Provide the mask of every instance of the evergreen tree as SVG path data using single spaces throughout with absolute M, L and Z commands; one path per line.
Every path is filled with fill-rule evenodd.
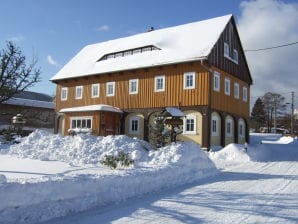
M 153 115 L 153 121 L 151 125 L 149 127 L 149 142 L 157 148 L 159 148 L 165 146 L 169 140 L 169 131 L 166 130 L 165 125 L 165 120 L 166 118 L 162 112 L 158 112 L 154 114 Z
M 266 121 L 266 114 L 265 107 L 263 101 L 259 98 L 258 98 L 255 103 L 252 110 L 251 117 L 252 122 L 253 120 L 254 125 L 253 125 L 257 132 L 259 131 L 261 127 L 265 125 Z

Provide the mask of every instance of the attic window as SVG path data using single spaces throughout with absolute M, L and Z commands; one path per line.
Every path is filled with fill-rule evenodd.
M 152 45 L 148 46 L 146 46 L 138 48 L 130 49 L 123 51 L 116 52 L 108 54 L 105 55 L 98 60 L 98 61 L 102 61 L 116 58 L 120 57 L 124 57 L 135 54 L 142 53 L 149 51 L 160 50 L 160 49 Z

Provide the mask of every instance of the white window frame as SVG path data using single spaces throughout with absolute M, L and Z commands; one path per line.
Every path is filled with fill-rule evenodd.
M 136 116 L 132 117 L 129 119 L 129 133 L 132 134 L 138 134 L 140 131 L 140 118 Z M 133 122 L 136 121 L 137 123 L 137 130 L 133 130 Z
M 92 123 L 93 117 L 91 116 L 84 116 L 82 117 L 70 117 L 70 129 L 72 130 L 76 130 L 76 129 L 78 130 L 83 129 L 88 130 L 92 130 Z M 82 127 L 83 121 L 84 119 L 86 122 L 86 126 L 84 127 Z M 87 122 L 88 124 L 87 120 L 90 120 L 91 124 L 90 122 L 90 127 L 87 127 Z M 76 122 L 76 127 L 73 127 L 73 123 L 74 119 Z M 81 127 L 78 127 L 78 121 L 80 121 L 81 125 Z
M 92 98 L 96 98 L 100 96 L 100 84 L 98 83 L 96 84 L 92 84 L 91 93 L 92 91 L 91 96 Z M 97 94 L 94 94 L 94 91 L 96 87 L 97 89 Z
M 83 97 L 83 86 L 76 86 L 75 89 L 75 99 L 82 99 Z
M 214 71 L 214 77 L 213 84 L 214 82 L 213 89 L 213 90 L 219 92 L 220 90 L 220 73 L 216 71 Z
M 165 75 L 158 75 L 160 76 L 155 76 L 154 81 L 155 82 L 154 89 L 155 92 L 160 92 L 165 91 Z M 162 80 L 162 88 L 157 88 L 159 87 L 158 84 L 158 80 Z
M 235 48 L 233 51 L 233 60 L 237 65 L 238 63 L 238 52 Z
M 234 85 L 234 98 L 239 99 L 240 95 L 240 87 L 239 83 L 235 82 Z
M 66 101 L 68 97 L 68 88 L 67 87 L 63 87 L 62 89 L 61 87 L 61 101 Z
M 106 85 L 106 96 L 115 96 L 115 82 L 107 82 Z M 111 88 L 112 92 L 111 93 L 109 92 L 110 88 L 111 85 L 112 90 Z
M 197 133 L 197 119 L 195 115 L 191 114 L 187 115 L 184 118 L 183 133 L 185 134 L 196 135 Z M 192 130 L 187 130 L 187 121 L 189 120 L 193 120 L 194 129 Z
M 227 118 L 229 119 L 226 119 L 226 133 L 227 137 L 232 137 L 233 135 L 233 120 L 231 118 Z
M 230 49 L 229 44 L 225 42 L 224 43 L 224 57 L 228 58 L 229 60 L 230 58 L 230 52 L 229 54 Z
M 139 79 L 130 79 L 129 82 L 129 94 L 138 94 Z M 133 85 L 135 82 L 135 88 L 137 89 L 133 90 L 132 89 Z
M 219 118 L 216 116 L 212 116 L 211 123 L 211 130 L 212 136 L 218 136 L 219 134 L 219 129 L 218 131 L 219 127 Z M 214 132 L 213 126 L 214 128 L 214 121 L 215 123 L 215 129 L 216 129 Z
M 243 101 L 246 102 L 247 102 L 248 98 L 248 88 L 247 87 L 243 87 Z
M 194 72 L 185 72 L 184 75 L 184 89 L 194 89 L 196 85 L 196 73 Z M 188 86 L 188 82 L 186 81 L 188 81 L 188 77 L 191 77 L 192 79 L 192 85 Z
M 230 95 L 231 87 L 230 89 L 231 85 L 231 82 L 229 78 L 225 78 L 225 80 L 224 85 L 225 83 L 224 87 L 224 91 L 226 95 Z

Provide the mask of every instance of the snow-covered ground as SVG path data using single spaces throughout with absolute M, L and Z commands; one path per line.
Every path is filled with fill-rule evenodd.
M 67 216 L 48 221 L 49 223 L 151 223 L 298 223 L 298 140 L 277 135 L 251 134 L 251 142 L 246 153 L 243 145 L 231 144 L 219 151 L 207 153 L 200 151 L 197 145 L 190 143 L 180 143 L 155 151 L 145 142 L 123 136 L 99 138 L 84 135 L 64 138 L 42 131 L 35 131 L 28 138 L 24 138 L 20 144 L 11 146 L 0 144 L 0 215 L 0 223 L 30 223 L 46 221 L 55 217 Z M 113 170 L 100 164 L 105 154 L 116 154 L 119 150 L 129 153 L 135 161 L 134 166 L 127 168 L 123 167 Z

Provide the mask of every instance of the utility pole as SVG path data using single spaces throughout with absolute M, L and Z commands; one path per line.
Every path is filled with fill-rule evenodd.
M 273 110 L 274 108 L 273 114 L 274 112 L 273 116 L 274 114 L 273 118 L 274 120 L 273 119 L 274 123 L 274 129 L 273 133 L 276 133 L 276 124 L 277 110 L 276 112 L 277 102 L 276 103 L 277 99 L 276 95 L 274 95 L 274 105 L 272 106 L 274 106 Z
M 291 135 L 292 137 L 294 133 L 293 130 L 294 122 L 293 124 L 294 114 L 294 91 L 292 91 L 291 94 Z

